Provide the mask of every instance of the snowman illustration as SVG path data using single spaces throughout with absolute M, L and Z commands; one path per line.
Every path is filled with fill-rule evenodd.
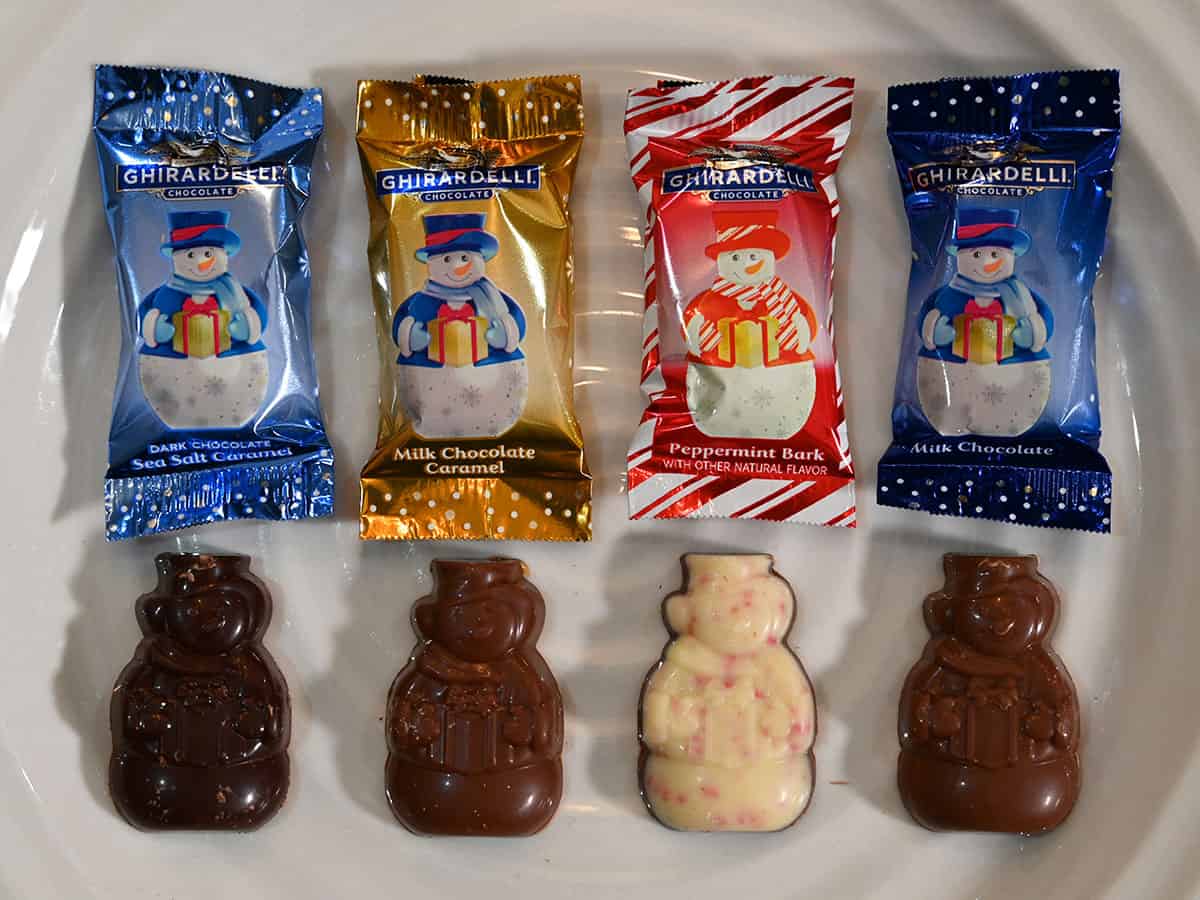
M 266 307 L 260 298 L 229 271 L 229 261 L 241 248 L 241 237 L 229 227 L 230 213 L 223 211 L 168 212 L 169 239 L 159 249 L 171 261 L 172 273 L 168 281 L 147 295 L 137 308 L 142 344 L 139 351 L 140 382 L 147 400 L 160 419 L 172 429 L 222 428 L 229 429 L 242 427 L 256 415 L 266 396 L 269 372 L 262 336 L 267 323 Z
M 1051 387 L 1050 355 L 1046 346 L 1053 332 L 1053 314 L 1045 301 L 1014 274 L 1016 259 L 1031 247 L 1028 233 L 1018 228 L 1018 209 L 970 208 L 959 211 L 954 238 L 946 250 L 956 261 L 956 271 L 949 283 L 932 294 L 923 305 L 918 319 L 922 344 L 918 359 L 917 385 L 920 403 L 931 425 L 942 435 L 976 434 L 991 436 L 1017 436 L 1029 430 L 1038 421 L 1048 401 Z
M 687 402 L 697 428 L 707 436 L 785 439 L 804 428 L 812 411 L 817 383 L 811 346 L 819 325 L 809 303 L 776 274 L 776 263 L 788 253 L 792 242 L 785 232 L 776 227 L 777 211 L 713 212 L 716 239 L 704 252 L 716 262 L 717 274 L 712 286 L 689 302 L 683 316 L 688 347 Z
M 399 352 L 397 359 L 400 397 L 417 434 L 426 438 L 466 438 L 500 436 L 516 422 L 523 411 L 528 390 L 528 369 L 520 344 L 526 329 L 525 314 L 514 299 L 499 289 L 485 274 L 486 265 L 499 251 L 499 241 L 484 229 L 486 214 L 430 214 L 423 219 L 427 242 L 414 255 L 427 266 L 427 278 L 423 288 L 405 299 L 393 317 L 392 335 Z

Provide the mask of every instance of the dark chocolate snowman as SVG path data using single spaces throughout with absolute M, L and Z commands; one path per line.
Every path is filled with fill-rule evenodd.
M 933 829 L 964 829 L 1030 834 L 1052 830 L 1070 814 L 1080 791 L 1078 698 L 1069 673 L 1047 643 L 1059 602 L 1053 586 L 1037 572 L 1037 557 L 990 557 L 949 554 L 944 558 L 945 586 L 925 599 L 924 617 L 932 636 L 905 683 L 900 704 L 899 788 L 906 807 L 919 823 Z
M 111 704 L 112 752 L 109 775 L 110 790 L 118 811 L 134 826 L 149 829 L 253 829 L 269 819 L 284 802 L 289 782 L 290 707 L 286 682 L 261 641 L 271 615 L 271 599 L 264 585 L 248 571 L 248 557 L 169 553 L 157 556 L 158 586 L 137 600 L 137 617 L 144 637 L 116 683 Z
M 562 794 L 563 707 L 560 691 L 549 668 L 535 646 L 545 618 L 545 603 L 516 558 L 476 561 L 434 560 L 434 592 L 415 604 L 412 619 L 420 640 L 408 663 L 394 681 L 388 698 L 386 722 L 389 753 L 386 770 L 387 799 L 398 820 L 413 832 L 433 834 L 517 836 L 535 833 L 551 821 Z

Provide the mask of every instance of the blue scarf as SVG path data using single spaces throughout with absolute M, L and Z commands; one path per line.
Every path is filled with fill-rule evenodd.
M 166 285 L 185 294 L 196 296 L 215 295 L 219 306 L 232 312 L 245 311 L 251 305 L 241 286 L 231 273 L 227 272 L 209 281 L 193 281 L 174 272 Z
M 442 300 L 455 302 L 472 301 L 479 315 L 491 320 L 498 320 L 509 311 L 500 291 L 485 275 L 473 282 L 460 288 L 447 286 L 427 279 L 423 289 L 425 293 Z
M 1005 313 L 1016 319 L 1026 318 L 1037 312 L 1037 307 L 1031 293 L 1024 283 L 1014 275 L 996 283 L 984 283 L 975 281 L 959 273 L 952 278 L 949 287 L 973 297 L 988 297 L 999 298 Z

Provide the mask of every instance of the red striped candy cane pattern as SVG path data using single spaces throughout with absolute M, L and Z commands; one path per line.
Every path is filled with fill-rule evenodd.
M 635 519 L 715 517 L 813 523 L 841 527 L 855 526 L 854 479 L 840 378 L 835 356 L 827 383 L 830 414 L 815 436 L 808 426 L 787 440 L 712 439 L 699 432 L 687 410 L 681 387 L 682 359 L 669 359 L 661 328 L 674 328 L 675 316 L 664 315 L 663 304 L 680 302 L 680 298 L 659 296 L 671 288 L 658 268 L 662 174 L 666 168 L 702 164 L 714 149 L 742 152 L 759 147 L 813 172 L 816 190 L 828 206 L 829 266 L 839 207 L 834 175 L 850 131 L 853 80 L 839 77 L 761 76 L 702 83 L 661 82 L 656 86 L 629 93 L 625 128 L 630 167 L 644 221 L 644 317 L 641 383 L 649 403 L 629 448 L 627 463 L 630 516 Z M 799 449 L 817 446 L 826 471 L 780 475 L 755 462 L 755 454 L 780 443 Z M 781 339 L 794 342 L 790 314 L 796 307 L 781 285 L 771 290 L 771 309 L 787 327 Z M 833 354 L 832 296 L 819 298 L 820 325 Z M 716 343 L 716 326 L 706 322 L 699 340 L 709 350 Z M 707 466 L 705 453 L 730 461 L 728 466 Z

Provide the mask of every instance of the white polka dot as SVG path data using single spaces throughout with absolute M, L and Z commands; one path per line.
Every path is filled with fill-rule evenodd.
M 982 103 L 984 98 L 980 95 L 976 95 L 974 102 L 978 104 Z
M 966 487 L 973 487 L 973 483 L 974 484 L 972 480 L 967 480 L 965 483 Z
M 947 508 L 946 504 L 942 503 L 944 504 L 939 504 L 939 509 L 942 510 L 946 510 Z
M 272 109 L 271 113 L 274 118 L 278 118 L 281 114 L 278 109 Z M 368 108 L 372 105 L 371 101 L 367 100 L 364 105 Z
M 940 487 L 940 491 L 943 492 L 948 492 L 948 487 L 944 485 Z
M 1039 88 L 1040 85 L 1038 81 L 1033 81 L 1031 84 L 1031 88 L 1035 90 Z
M 427 109 L 428 107 L 428 102 L 424 100 L 420 101 L 419 105 L 421 109 Z
M 121 505 L 119 510 L 123 513 L 128 512 L 129 508 L 127 505 Z
M 1014 513 L 1010 513 L 1008 518 L 1012 521 L 1014 521 L 1017 519 L 1017 515 Z
M 1068 97 L 1065 95 L 1061 95 L 1059 99 L 1060 103 L 1064 104 L 1068 102 Z
M 1006 495 L 1000 495 L 999 500 L 1000 498 L 1000 502 L 1007 502 L 1008 499 Z
M 519 517 L 518 511 L 514 510 L 510 512 L 510 518 L 511 518 L 515 519 Z
M 495 513 L 494 507 L 488 506 L 486 509 L 486 514 L 490 516 L 494 514 L 494 511 Z
M 930 118 L 937 118 L 937 112 L 938 111 L 934 110 L 930 112 Z
M 1060 495 L 1065 495 L 1067 492 L 1067 488 L 1062 486 L 1059 490 Z
M 127 99 L 131 100 L 135 98 L 136 94 L 134 90 L 129 90 L 126 94 Z
M 1079 512 L 1086 512 L 1086 506 L 1082 504 L 1077 507 L 1077 508 Z
M 1106 517 L 1102 519 L 1102 523 L 1105 525 L 1109 525 L 1111 520 L 1107 517 Z
M 902 478 L 897 478 L 896 481 L 897 484 L 900 485 L 904 484 L 904 479 Z
M 563 513 L 564 518 L 570 518 L 572 515 L 572 511 L 569 509 L 565 509 L 564 508 Z
M 983 508 L 980 506 L 976 506 L 974 511 L 978 514 L 983 512 Z
M 535 520 L 531 520 L 528 524 L 530 529 L 536 530 L 538 527 L 538 522 Z
M 297 123 L 295 119 L 293 118 L 289 118 L 286 123 L 290 126 L 295 126 Z
M 373 101 L 370 99 L 366 99 L 363 104 L 365 108 L 369 109 L 373 107 Z M 278 115 L 278 111 L 273 109 L 273 114 Z
M 452 494 L 452 499 L 457 500 L 461 498 L 461 493 L 458 491 L 454 491 Z
M 398 514 L 401 516 L 406 516 L 408 513 L 408 509 L 405 507 L 403 507 L 399 509 Z
M 517 501 L 520 499 L 520 495 L 517 491 L 513 491 L 510 496 L 511 501 Z
M 1096 97 L 1094 96 L 1089 96 L 1087 102 L 1090 104 L 1095 104 L 1096 102 Z
M 108 526 L 109 533 L 110 532 L 115 532 L 118 530 L 118 526 L 116 524 L 112 524 Z
M 568 80 L 565 84 L 565 88 L 570 92 L 574 92 L 576 89 L 574 82 Z
M 248 98 L 252 99 L 255 95 L 252 89 L 247 88 L 244 92 L 244 95 Z
M 498 525 L 495 530 L 497 534 L 503 534 L 505 531 L 505 527 L 502 525 Z
M 105 93 L 105 99 L 112 101 L 115 97 L 114 92 L 110 90 Z
M 449 108 L 451 105 L 449 100 L 443 100 L 442 103 L 443 108 Z
M 507 92 L 505 88 L 499 88 L 497 91 L 498 96 L 501 97 L 505 97 Z
M 1099 137 L 1102 133 L 1101 129 L 1094 129 L 1091 134 L 1095 137 Z
M 1030 503 L 1026 502 L 1024 503 L 1023 504 L 1023 508 L 1028 509 L 1032 508 L 1031 507 Z
M 920 100 L 915 98 L 912 102 L 912 106 L 915 107 L 919 107 L 920 105 Z
M 408 113 L 403 113 L 401 119 L 402 117 L 402 121 L 407 122 L 411 120 L 411 115 Z
M 550 119 L 549 115 L 545 114 L 544 113 L 541 117 L 541 121 L 543 124 L 548 123 Z
M 561 104 L 559 101 L 555 101 L 552 106 L 554 110 L 560 110 L 561 108 Z
M 1075 112 L 1075 117 L 1078 118 L 1082 118 L 1084 113 L 1082 109 L 1077 109 Z
M 885 485 L 881 486 L 880 487 L 880 491 L 883 492 L 888 492 L 889 488 Z
M 444 514 L 446 521 L 453 521 L 456 517 L 456 512 L 453 510 L 446 510 Z
M 392 106 L 394 101 L 392 97 L 388 97 L 384 99 L 385 106 L 390 107 Z
M 427 529 L 431 531 L 435 530 L 436 526 L 436 524 L 432 521 L 431 521 L 427 523 Z
M 151 504 L 149 508 L 151 512 L 157 512 L 158 510 L 158 505 L 156 504 Z
M 468 91 L 464 91 L 461 96 L 464 101 L 469 101 L 471 98 L 471 93 Z
M 468 531 L 472 529 L 472 525 L 470 522 L 466 522 L 461 525 L 463 529 Z
M 1041 517 L 1043 521 L 1048 521 L 1050 518 L 1050 514 L 1048 513 L 1043 513 Z
M 1002 95 L 1006 92 L 1006 88 L 1002 85 L 998 86 L 997 87 L 997 93 Z
M 1103 498 L 1103 503 L 1108 504 L 1110 504 L 1110 498 L 1106 496 L 1106 497 Z
M 481 130 L 486 130 L 486 122 L 481 120 L 478 123 L 478 128 Z
M 483 493 L 484 498 L 486 499 L 491 497 L 492 495 L 490 489 L 485 489 Z
M 1066 504 L 1060 502 L 1058 505 L 1058 509 L 1063 510 L 1067 509 L 1066 508 Z
M 957 105 L 957 98 L 953 97 L 950 97 L 948 103 L 949 101 L 949 105 L 953 106 Z
M 1019 93 L 1014 95 L 1013 100 L 1014 104 L 1020 104 L 1023 100 L 1023 96 Z
M 912 491 L 911 492 L 911 496 L 915 497 L 919 496 L 919 492 L 915 490 L 914 490 Z
M 413 499 L 418 501 L 422 499 L 423 494 L 419 491 L 415 491 L 413 495 Z
M 437 505 L 437 501 L 434 499 L 430 499 L 427 504 L 429 508 L 435 508 Z
M 433 87 L 430 92 L 432 96 L 437 96 L 439 92 L 437 88 Z
M 551 516 L 553 513 L 551 508 L 548 507 L 544 509 L 544 515 L 547 516 Z
M 178 520 L 182 520 L 186 518 L 186 514 L 181 512 L 177 514 L 177 518 Z
M 525 105 L 526 109 L 533 109 L 534 105 L 532 101 L 526 101 Z
M 385 493 L 382 498 L 386 501 L 391 501 L 393 496 L 391 493 Z

